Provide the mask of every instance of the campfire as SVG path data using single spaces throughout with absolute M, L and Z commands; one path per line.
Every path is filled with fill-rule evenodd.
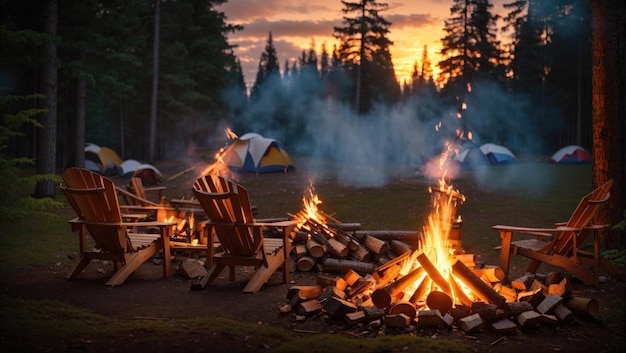
M 431 208 L 422 231 L 363 231 L 358 223 L 342 223 L 319 209 L 322 202 L 311 185 L 305 193 L 302 210 L 289 216 L 298 221 L 294 239 L 294 254 L 298 271 L 317 270 L 317 286 L 292 286 L 286 295 L 290 302 L 283 311 L 295 310 L 300 321 L 321 312 L 330 319 L 353 325 L 359 323 L 404 328 L 414 323 L 420 326 L 450 326 L 454 324 L 467 333 L 489 326 L 499 334 L 514 334 L 518 328 L 535 326 L 542 322 L 548 322 L 553 325 L 571 319 L 572 310 L 579 312 L 594 310 L 593 299 L 586 298 L 565 301 L 568 287 L 567 279 L 553 272 L 543 278 L 528 274 L 513 281 L 510 286 L 501 283 L 505 275 L 499 267 L 479 264 L 474 254 L 466 254 L 461 245 L 460 228 L 462 221 L 456 210 L 466 200 L 464 195 L 447 183 L 444 171 L 436 187 L 430 187 Z M 572 304 L 579 302 L 592 303 L 584 308 Z M 444 154 L 440 161 L 442 168 L 448 159 Z M 339 272 L 342 276 L 332 276 Z

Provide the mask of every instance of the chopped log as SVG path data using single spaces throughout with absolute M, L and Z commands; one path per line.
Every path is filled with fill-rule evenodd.
M 458 320 L 459 327 L 465 332 L 469 333 L 477 331 L 483 328 L 485 324 L 480 315 L 476 314 L 471 315 L 467 316 Z
M 422 299 L 428 290 L 432 281 L 431 277 L 425 276 L 422 280 L 410 298 L 409 301 L 416 305 L 417 305 L 420 300 L 422 300 Z
M 458 320 L 462 318 L 470 315 L 471 311 L 471 307 L 469 306 L 468 306 L 461 305 L 453 307 L 450 311 L 450 313 L 455 320 Z
M 456 260 L 460 260 L 467 267 L 473 270 L 476 266 L 477 265 L 476 258 L 475 254 L 457 254 L 452 257 Z
M 312 270 L 317 262 L 317 261 L 314 257 L 310 256 L 307 255 L 297 259 L 296 263 L 296 267 L 299 271 L 303 272 L 307 272 Z
M 520 314 L 516 317 L 516 321 L 520 327 L 525 328 L 536 326 L 542 321 L 542 315 L 537 312 L 533 310 L 529 310 L 531 311 L 527 311 Z
M 392 297 L 403 291 L 408 286 L 414 283 L 420 279 L 423 275 L 424 271 L 424 267 L 419 267 L 406 275 L 394 281 L 388 285 L 383 288 L 376 289 L 371 296 L 374 305 L 382 309 L 388 307 L 392 302 Z
M 576 313 L 581 314 L 588 316 L 593 316 L 597 314 L 599 308 L 598 301 L 592 298 L 580 297 L 576 296 L 569 298 L 565 304 L 567 308 L 571 310 Z
M 489 282 L 494 283 L 501 282 L 504 278 L 504 273 L 500 267 L 498 266 L 485 265 L 485 266 L 479 269 L 474 269 L 473 271 L 477 276 L 482 278 L 484 276 Z
M 541 317 L 541 322 L 544 323 L 551 324 L 549 325 L 555 326 L 558 324 L 558 320 L 556 316 L 554 315 L 546 314 L 542 314 Z
M 366 278 L 360 279 L 352 285 L 352 286 L 347 293 L 349 297 L 353 297 L 358 295 L 366 291 L 372 287 L 374 283 L 373 279 L 370 277 L 371 278 Z
M 407 301 L 401 301 L 392 305 L 389 309 L 389 314 L 402 314 L 406 315 L 411 319 L 415 318 L 417 311 L 415 305 Z
M 495 304 L 499 307 L 502 307 L 506 301 L 504 297 L 499 294 L 492 288 L 486 284 L 460 261 L 456 261 L 454 265 L 452 265 L 452 271 L 455 276 L 462 280 L 465 284 L 469 286 L 474 293 L 489 303 Z
M 491 329 L 495 332 L 504 335 L 513 335 L 517 333 L 517 324 L 512 321 L 508 319 L 501 319 L 491 324 Z
M 296 311 L 298 315 L 303 315 L 308 317 L 318 313 L 322 311 L 322 306 L 320 302 L 316 299 L 312 299 L 300 303 L 297 307 Z
M 342 299 L 334 297 L 330 297 L 325 301 L 323 305 L 323 309 L 328 313 L 330 317 L 336 320 L 341 320 L 345 315 L 345 314 L 357 311 L 357 306 L 352 303 Z
M 319 258 L 323 257 L 326 253 L 327 251 L 327 247 L 323 244 L 313 239 L 309 239 L 306 243 L 306 247 L 309 253 L 312 257 Z
M 354 236 L 362 242 L 366 236 L 370 236 L 384 241 L 399 240 L 409 244 L 417 244 L 421 237 L 421 233 L 416 231 L 409 231 L 387 230 L 378 230 L 376 231 L 355 231 Z
M 560 304 L 563 299 L 562 297 L 553 294 L 549 294 L 540 304 L 536 306 L 536 310 L 540 313 L 543 314 L 548 313 L 552 310 L 559 304 Z
M 197 278 L 199 277 L 203 277 L 207 275 L 207 269 L 199 261 L 192 259 L 188 259 L 185 261 L 183 261 L 180 267 L 180 271 L 186 278 L 191 279 Z
M 567 308 L 566 306 L 561 303 L 558 303 L 553 309 L 553 313 L 557 318 L 560 322 L 566 322 L 572 318 L 572 311 Z
M 544 282 L 544 284 L 548 286 L 551 284 L 559 283 L 562 279 L 560 274 L 558 272 L 554 272 L 554 271 L 548 274 L 543 282 Z
M 516 279 L 511 281 L 511 286 L 516 289 L 524 291 L 528 290 L 531 284 L 535 279 L 535 275 L 533 274 L 527 273 L 522 276 Z
M 570 292 L 569 285 L 567 278 L 563 278 L 563 280 L 558 283 L 555 283 L 548 285 L 548 294 L 554 294 L 558 296 L 560 296 L 564 298 L 568 296 Z
M 534 290 L 539 289 L 547 294 L 547 290 L 548 288 L 546 285 L 539 281 L 535 279 L 532 283 L 529 289 L 530 290 Z
M 428 307 L 432 310 L 438 310 L 439 312 L 444 314 L 449 312 L 452 307 L 453 303 L 451 297 L 445 293 L 440 291 L 431 291 L 427 296 L 426 303 Z
M 472 304 L 471 310 L 472 312 L 480 315 L 482 319 L 486 322 L 495 322 L 498 317 L 498 306 L 494 304 L 487 303 L 481 302 L 476 302 Z
M 323 287 L 333 286 L 343 291 L 347 287 L 347 283 L 345 281 L 342 277 L 326 275 L 327 274 L 317 274 L 316 279 L 317 284 Z
M 451 296 L 452 295 L 450 285 L 426 255 L 425 253 L 422 253 L 416 257 L 418 261 L 435 284 L 445 293 Z
M 294 254 L 296 259 L 299 259 L 307 255 L 308 255 L 308 250 L 305 244 L 298 244 L 293 247 Z
M 389 268 L 395 265 L 402 265 L 402 262 L 408 259 L 411 254 L 414 252 L 412 250 L 404 253 L 396 257 L 388 262 L 377 267 L 376 267 L 375 271 L 379 273 L 379 274 L 385 271 Z
M 542 301 L 545 297 L 546 296 L 543 296 L 541 288 L 535 288 L 535 289 L 527 291 L 522 291 L 517 293 L 517 300 L 520 301 L 530 301 L 530 299 L 538 294 L 542 297 L 541 298 L 537 303 L 537 304 Z
M 447 327 L 451 327 L 452 326 L 454 322 L 454 318 L 451 314 L 447 313 L 443 315 L 442 320 L 443 318 L 443 322 Z
M 467 306 L 471 306 L 473 302 L 467 295 L 464 291 L 460 286 L 457 281 L 451 273 L 449 276 L 449 282 L 452 288 L 453 292 L 456 297 L 457 300 L 462 304 Z
M 295 285 L 297 286 L 292 286 L 288 289 L 287 294 L 287 299 L 290 299 L 295 296 L 299 296 L 305 299 L 311 299 L 316 298 L 322 293 L 323 287 L 318 285 Z
M 370 260 L 370 254 L 369 250 L 360 245 L 354 250 L 350 251 L 349 255 L 357 261 L 364 262 L 369 262 Z
M 335 223 L 327 222 L 327 225 L 331 228 L 338 230 L 340 230 L 346 232 L 352 232 L 356 231 L 361 230 L 361 224 L 359 223 Z
M 505 298 L 507 303 L 510 302 L 515 302 L 517 299 L 517 291 L 507 286 L 503 285 L 500 283 L 496 283 L 493 287 L 493 289 Z M 484 278 L 484 276 L 480 278 Z
M 438 326 L 443 322 L 443 318 L 440 312 L 436 309 L 429 310 L 420 310 L 417 315 L 417 322 L 418 326 L 424 327 L 431 326 Z
M 380 319 L 384 316 L 384 311 L 381 309 L 375 306 L 364 306 L 363 305 L 362 310 L 365 314 L 365 321 L 369 322 L 375 320 Z
M 395 265 L 386 269 L 382 275 L 377 271 L 374 271 L 372 274 L 376 282 L 377 287 L 379 288 L 387 286 L 389 283 L 396 279 L 400 272 L 403 267 L 399 265 Z
M 325 287 L 324 291 L 322 292 L 318 298 L 319 302 L 323 302 L 326 300 L 330 297 L 334 297 L 339 298 L 345 300 L 347 296 L 345 292 L 333 286 L 328 286 L 330 287 Z
M 294 234 L 293 241 L 292 239 L 293 244 L 306 244 L 306 243 L 310 238 L 310 236 L 308 232 L 302 231 L 297 231 L 292 234 Z
M 335 239 L 343 244 L 347 247 L 349 251 L 355 251 L 361 246 L 359 242 L 351 236 L 343 232 L 337 232 L 334 236 Z
M 334 238 L 330 238 L 329 240 L 328 238 L 328 244 L 333 254 L 337 254 L 335 255 L 340 258 L 344 258 L 349 254 L 349 250 L 347 246 L 341 242 Z
M 534 310 L 534 308 L 530 303 L 526 302 L 507 302 L 505 305 L 504 309 L 508 316 L 513 318 L 524 312 Z
M 329 272 L 333 272 L 344 273 L 349 270 L 353 270 L 361 275 L 370 274 L 373 272 L 375 267 L 374 264 L 356 261 L 350 260 L 340 259 L 328 258 L 323 261 L 323 267 L 325 271 Z
M 358 273 L 355 271 L 351 269 L 349 269 L 344 275 L 343 279 L 345 280 L 348 286 L 351 286 L 363 277 Z
M 389 242 L 389 247 L 392 252 L 397 256 L 400 256 L 408 252 L 413 252 L 414 248 L 410 245 L 402 241 L 393 239 Z
M 388 246 L 387 242 L 384 241 L 374 237 L 368 235 L 364 237 L 363 241 L 363 245 L 367 248 L 373 252 L 377 254 L 381 254 L 387 251 Z
M 400 313 L 401 314 L 395 314 L 385 315 L 383 320 L 384 324 L 388 327 L 399 328 L 404 328 L 408 327 L 411 321 L 410 317 L 404 314 Z
M 356 312 L 346 313 L 344 316 L 344 320 L 349 326 L 353 326 L 365 320 L 365 315 L 364 311 L 354 311 Z

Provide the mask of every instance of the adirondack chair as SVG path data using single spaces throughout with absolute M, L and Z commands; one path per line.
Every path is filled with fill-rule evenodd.
M 504 225 L 496 225 L 491 228 L 499 232 L 501 240 L 501 246 L 497 247 L 500 252 L 500 266 L 505 275 L 504 282 L 508 281 L 510 260 L 511 254 L 522 256 L 533 260 L 526 271 L 534 274 L 542 263 L 559 267 L 578 278 L 587 285 L 597 285 L 600 266 L 616 278 L 621 278 L 619 271 L 607 260 L 599 255 L 599 242 L 597 231 L 610 225 L 596 225 L 592 222 L 598 210 L 609 198 L 613 180 L 609 180 L 582 198 L 567 222 L 561 223 L 556 223 L 554 228 L 539 228 L 519 227 Z M 593 233 L 593 252 L 584 251 L 580 249 L 582 242 Z M 512 241 L 513 234 L 535 235 L 537 238 Z M 589 266 L 593 268 L 593 273 L 588 270 Z
M 124 216 L 120 210 L 116 189 L 113 181 L 89 170 L 76 168 L 67 168 L 62 175 L 63 181 L 61 188 L 68 201 L 77 214 L 77 218 L 69 221 L 73 232 L 78 232 L 79 239 L 80 257 L 79 261 L 70 271 L 66 277 L 69 280 L 75 280 L 80 273 L 85 269 L 92 259 L 108 260 L 114 263 L 114 272 L 106 284 L 110 286 L 120 285 L 145 262 L 158 252 L 163 250 L 163 275 L 166 279 L 171 276 L 171 257 L 169 249 L 169 238 L 174 222 L 148 222 L 124 221 Z M 147 234 L 138 232 L 137 225 L 145 227 L 156 227 L 160 230 L 158 234 Z M 95 243 L 95 250 L 88 250 L 91 246 L 87 246 L 87 234 L 89 234 Z
M 196 180 L 193 187 L 194 194 L 209 218 L 204 224 L 204 237 L 208 238 L 210 255 L 207 261 L 208 273 L 199 282 L 192 285 L 192 289 L 198 290 L 213 282 L 226 266 L 230 267 L 230 281 L 235 281 L 235 266 L 253 266 L 257 269 L 244 288 L 243 292 L 254 293 L 258 292 L 278 268 L 282 266 L 283 283 L 288 283 L 290 279 L 289 264 L 289 255 L 291 251 L 291 234 L 297 222 L 289 220 L 274 222 L 259 222 L 254 220 L 252 213 L 248 192 L 244 187 L 222 177 L 212 177 L 208 175 Z M 281 238 L 272 238 L 264 236 L 264 229 L 272 227 L 279 231 Z M 222 252 L 215 252 L 215 236 L 219 242 Z
M 136 196 L 136 198 L 130 198 L 134 202 L 138 202 L 145 205 L 158 204 L 165 204 L 165 198 L 163 195 L 164 190 L 166 190 L 166 186 L 159 186 L 145 187 L 141 178 L 137 177 L 131 177 L 129 184 L 125 187 L 128 191 Z M 158 202 L 150 201 L 149 195 L 156 192 L 158 196 Z

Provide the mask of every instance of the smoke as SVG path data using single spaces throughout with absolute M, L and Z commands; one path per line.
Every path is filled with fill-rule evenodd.
M 429 95 L 415 96 L 404 102 L 392 106 L 376 105 L 367 115 L 357 115 L 348 105 L 331 98 L 323 99 L 310 99 L 318 95 L 318 86 L 301 82 L 288 89 L 273 87 L 265 87 L 261 96 L 252 101 L 244 113 L 238 116 L 233 123 L 240 128 L 234 130 L 239 135 L 249 132 L 256 132 L 266 137 L 275 138 L 285 144 L 290 154 L 325 162 L 316 164 L 315 170 L 307 170 L 313 180 L 320 177 L 335 177 L 339 182 L 347 185 L 380 187 L 388 183 L 391 177 L 401 175 L 436 177 L 436 173 L 428 173 L 427 164 L 444 151 L 449 143 L 458 143 L 457 133 L 462 125 L 456 114 L 456 104 L 444 104 L 438 97 Z M 536 150 L 540 148 L 536 132 L 532 126 L 524 124 L 533 108 L 528 100 L 521 97 L 513 97 L 494 84 L 485 83 L 474 86 L 467 100 L 467 110 L 463 112 L 463 118 L 477 145 L 488 142 L 502 144 L 515 151 Z M 454 178 L 459 170 L 452 168 L 448 173 L 448 177 Z M 479 181 L 485 173 L 478 170 L 474 174 Z

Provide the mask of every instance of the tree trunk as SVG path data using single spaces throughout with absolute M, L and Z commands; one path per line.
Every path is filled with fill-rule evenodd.
M 49 37 L 46 44 L 46 61 L 43 68 L 42 82 L 43 92 L 46 97 L 45 105 L 46 113 L 41 114 L 41 121 L 43 128 L 38 131 L 37 140 L 37 153 L 36 164 L 37 174 L 55 174 L 56 160 L 56 147 L 57 101 L 57 50 L 55 40 L 57 32 L 58 8 L 57 0 L 48 0 L 46 4 L 47 8 L 46 10 L 45 29 L 46 33 Z M 38 198 L 53 197 L 55 194 L 55 182 L 51 180 L 38 181 L 35 188 L 34 197 Z
M 81 77 L 78 81 L 77 96 L 77 107 L 75 131 L 75 166 L 81 168 L 85 167 L 85 151 L 84 151 L 86 140 L 85 134 L 86 120 L 86 104 L 87 84 L 86 79 Z
M 619 43 L 617 14 L 619 7 L 617 0 L 599 0 L 592 2 L 592 119 L 593 141 L 593 187 L 600 185 L 611 178 L 615 181 L 607 208 L 602 208 L 595 221 L 599 224 L 616 224 L 624 218 L 624 202 L 623 198 L 624 172 L 623 140 L 619 104 L 620 95 L 619 90 Z M 605 241 L 604 246 L 609 249 L 623 248 L 624 244 L 617 231 L 607 230 L 601 235 Z
M 149 128 L 149 154 L 148 158 L 151 164 L 155 161 L 156 138 L 157 112 L 158 90 L 159 57 L 160 33 L 160 0 L 156 0 L 155 5 L 154 39 L 153 46 L 153 81 L 152 86 L 151 109 Z

